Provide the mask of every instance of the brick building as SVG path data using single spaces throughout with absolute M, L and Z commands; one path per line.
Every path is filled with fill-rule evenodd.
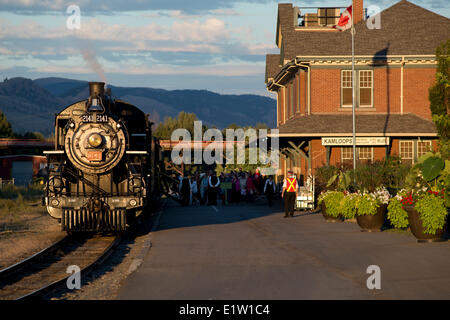
M 380 13 L 381 29 L 369 29 L 367 24 L 363 0 L 354 0 L 355 31 L 356 115 L 357 159 L 361 161 L 381 160 L 388 155 L 399 155 L 404 162 L 414 163 L 421 154 L 437 147 L 436 129 L 431 119 L 428 97 L 428 88 L 434 84 L 436 68 L 435 50 L 438 45 L 450 38 L 450 19 L 403 0 Z M 289 4 L 279 4 L 276 30 L 276 42 L 281 54 L 268 54 L 266 58 L 266 88 L 277 95 L 277 127 L 280 133 L 280 147 L 282 154 L 280 174 L 285 174 L 290 167 L 298 174 L 306 174 L 308 167 L 313 169 L 326 164 L 352 163 L 352 80 L 351 29 L 341 32 L 332 28 L 345 8 L 321 8 L 315 13 L 302 13 L 303 9 Z
M 54 142 L 38 140 L 36 139 L 8 139 L 2 138 L 0 141 L 0 188 L 3 182 L 13 180 L 16 185 L 28 185 L 41 169 L 43 169 L 46 165 L 46 157 L 42 155 L 43 151 L 51 149 L 54 145 Z
M 9 156 L 0 156 L 0 181 L 4 182 L 5 181 L 14 180 L 14 184 L 22 186 L 32 183 L 34 177 L 38 175 L 39 170 L 45 168 L 47 164 L 46 156 L 28 155 L 11 155 Z

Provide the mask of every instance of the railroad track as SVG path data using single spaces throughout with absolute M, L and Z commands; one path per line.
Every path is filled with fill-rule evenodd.
M 77 265 L 81 271 L 81 280 L 92 268 L 105 260 L 109 255 L 114 247 L 120 243 L 121 236 L 106 236 L 94 235 L 92 236 L 69 236 L 61 240 L 47 248 L 24 260 L 0 271 L 0 300 L 16 300 L 41 297 L 49 292 L 65 285 L 68 277 L 72 275 L 65 272 L 70 265 Z

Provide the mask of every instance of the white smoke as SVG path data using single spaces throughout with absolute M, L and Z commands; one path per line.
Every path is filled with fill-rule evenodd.
M 84 60 L 88 66 L 90 68 L 94 70 L 97 74 L 103 83 L 104 81 L 105 83 L 105 89 L 106 87 L 107 81 L 103 68 L 97 59 L 96 54 L 91 44 L 89 43 L 84 43 L 88 45 L 86 45 L 81 47 L 81 52 Z

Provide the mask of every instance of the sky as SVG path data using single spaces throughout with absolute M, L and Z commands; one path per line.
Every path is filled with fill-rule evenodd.
M 20 76 L 33 79 L 47 77 L 64 77 L 83 80 L 98 81 L 102 80 L 113 85 L 131 87 L 135 86 L 168 89 L 204 89 L 224 94 L 256 94 L 270 96 L 264 86 L 265 54 L 280 52 L 275 43 L 275 34 L 278 2 L 290 2 L 297 6 L 336 6 L 345 7 L 351 4 L 351 0 L 328 0 L 288 1 L 262 0 L 129 0 L 0 0 L 0 79 Z M 450 17 L 450 5 L 447 0 L 412 0 L 412 2 L 444 16 Z M 382 10 L 398 2 L 398 0 L 365 0 L 363 6 L 376 5 Z M 80 10 L 79 29 L 73 28 L 75 10 L 67 10 L 70 5 L 77 5 Z

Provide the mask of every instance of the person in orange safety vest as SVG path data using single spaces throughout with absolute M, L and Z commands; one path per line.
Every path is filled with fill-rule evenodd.
M 288 171 L 288 176 L 284 181 L 281 195 L 284 199 L 285 218 L 294 216 L 295 202 L 296 200 L 299 187 L 297 180 L 295 176 L 292 171 Z

